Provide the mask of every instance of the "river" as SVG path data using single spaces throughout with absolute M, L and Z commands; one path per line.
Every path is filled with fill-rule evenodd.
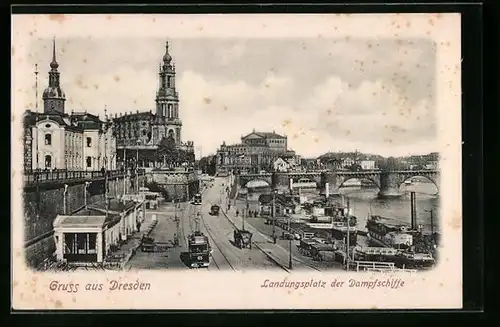
M 358 229 L 365 230 L 366 221 L 370 214 L 378 215 L 394 219 L 403 223 L 410 224 L 410 191 L 416 192 L 417 224 L 422 225 L 425 232 L 431 230 L 431 215 L 430 210 L 433 210 L 433 225 L 434 231 L 439 231 L 439 197 L 436 186 L 432 182 L 416 181 L 409 185 L 403 185 L 399 188 L 403 194 L 401 197 L 384 199 L 377 198 L 378 190 L 376 187 L 341 187 L 340 194 L 333 196 L 341 200 L 341 195 L 344 195 L 344 200 L 349 197 L 349 202 L 352 214 L 358 218 Z M 263 190 L 248 193 L 249 210 L 255 210 L 259 208 L 258 197 L 262 194 L 271 192 L 267 190 Z M 319 191 L 305 191 L 300 194 L 305 195 L 309 198 L 319 197 Z M 239 200 L 236 205 L 240 208 L 244 208 L 244 201 Z

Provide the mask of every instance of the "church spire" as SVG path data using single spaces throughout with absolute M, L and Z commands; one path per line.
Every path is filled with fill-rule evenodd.
M 48 87 L 44 90 L 42 98 L 44 103 L 44 112 L 53 112 L 64 113 L 64 109 L 65 95 L 60 86 L 60 74 L 58 71 L 59 63 L 58 65 L 56 57 L 55 36 L 53 42 L 52 60 L 50 63 L 49 79 L 49 83 Z
M 170 54 L 169 53 L 169 44 L 167 40 L 166 43 L 166 51 L 164 57 L 163 55 L 163 60 L 165 65 L 169 66 L 172 60 L 172 58 Z
M 52 62 L 50 64 L 51 69 L 54 71 L 56 71 L 59 66 L 59 65 L 56 60 L 56 51 L 55 40 L 55 36 L 53 39 L 53 51 Z

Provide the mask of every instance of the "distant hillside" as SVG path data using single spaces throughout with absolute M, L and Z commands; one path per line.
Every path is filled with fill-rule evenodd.
M 366 160 L 366 159 L 375 161 L 380 160 L 385 160 L 390 158 L 395 160 L 402 161 L 415 162 L 416 164 L 420 162 L 437 161 L 439 160 L 439 154 L 435 152 L 427 154 L 421 155 L 415 155 L 399 157 L 386 157 L 376 154 L 356 152 L 327 152 L 316 159 L 335 159 L 340 160 L 343 158 L 348 158 L 360 160 Z

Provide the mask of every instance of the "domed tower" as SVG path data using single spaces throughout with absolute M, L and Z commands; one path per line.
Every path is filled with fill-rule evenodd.
M 175 66 L 172 62 L 172 57 L 169 53 L 169 45 L 166 41 L 166 51 L 163 57 L 163 61 L 160 65 L 160 69 L 159 73 L 160 83 L 156 98 L 156 110 L 159 135 L 158 141 L 164 136 L 167 137 L 172 136 L 179 146 L 181 142 L 181 131 L 182 123 L 179 118 L 179 113 L 178 104 L 179 102 L 175 84 Z
M 65 99 L 66 101 L 65 95 L 60 86 L 60 74 L 58 70 L 59 65 L 56 60 L 55 37 L 53 43 L 53 56 L 51 64 L 50 62 L 49 81 L 49 85 L 44 91 L 42 96 L 44 105 L 44 113 L 53 112 L 64 113 Z

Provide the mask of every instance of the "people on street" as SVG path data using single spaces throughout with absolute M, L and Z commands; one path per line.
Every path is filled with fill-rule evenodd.
M 138 232 L 140 232 L 141 224 L 140 220 L 139 222 L 138 220 L 136 224 Z
M 239 210 L 237 208 L 236 212 L 236 216 L 237 218 L 239 214 Z

